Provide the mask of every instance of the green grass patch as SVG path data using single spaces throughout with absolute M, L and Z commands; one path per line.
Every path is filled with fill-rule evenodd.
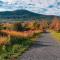
M 27 50 L 30 45 L 32 45 L 33 42 L 31 38 L 23 38 L 11 37 L 11 39 L 10 44 L 6 45 L 1 45 L 0 48 L 0 60 L 11 60 L 15 59 L 19 56 L 26 50 Z

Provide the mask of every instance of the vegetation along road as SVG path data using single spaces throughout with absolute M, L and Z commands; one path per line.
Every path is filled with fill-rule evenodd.
M 57 40 L 53 38 L 50 34 L 51 33 L 45 33 L 44 35 L 43 33 L 41 37 L 37 39 L 36 43 L 33 44 L 32 47 L 21 56 L 17 59 L 20 60 L 60 60 L 60 43 L 56 41 Z

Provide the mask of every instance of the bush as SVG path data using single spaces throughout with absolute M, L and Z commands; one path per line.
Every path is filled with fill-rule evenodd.
M 15 27 L 17 31 L 25 31 L 26 29 L 26 27 L 21 25 L 23 24 L 20 22 L 19 23 L 15 23 Z
M 58 32 L 60 31 L 60 21 L 56 16 L 51 23 L 50 25 L 50 29 L 51 29 Z

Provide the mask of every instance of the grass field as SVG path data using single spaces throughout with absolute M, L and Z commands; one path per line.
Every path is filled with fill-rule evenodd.
M 0 60 L 14 60 L 18 58 L 18 56 L 22 55 L 22 53 L 24 53 L 36 41 L 36 39 L 41 33 L 39 33 L 39 31 L 31 32 L 31 31 L 25 31 L 25 32 L 10 31 L 10 30 L 0 30 Z M 5 34 L 4 36 L 3 34 Z M 3 35 L 2 37 L 1 35 Z M 8 34 L 8 35 L 5 35 Z M 2 34 L 2 33 L 4 33 Z M 1 33 L 2 32 L 2 33 Z
M 37 37 L 41 35 L 41 33 L 47 31 L 45 29 L 47 26 L 47 22 L 41 21 L 41 24 L 40 22 L 32 21 L 23 21 L 25 22 L 20 22 L 10 23 L 6 22 L 8 23 L 1 23 L 0 26 L 0 60 L 13 60 L 17 59 L 18 55 L 19 56 L 24 52 L 35 42 Z M 44 25 L 44 23 L 45 23 L 45 24 Z M 41 27 L 41 25 L 42 25 L 42 26 Z
M 51 30 L 51 35 L 56 39 L 60 41 L 60 32 L 52 31 Z
M 30 45 L 32 45 L 33 41 L 33 39 L 29 38 L 23 38 L 11 37 L 9 43 L 10 44 L 3 45 L 5 44 L 0 45 L 0 60 L 11 60 L 15 59 L 19 56 L 26 50 L 27 50 Z M 1 43 L 5 43 L 9 40 L 6 39 L 6 37 L 2 37 L 0 38 L 5 40 L 3 41 L 2 42 L 0 39 Z

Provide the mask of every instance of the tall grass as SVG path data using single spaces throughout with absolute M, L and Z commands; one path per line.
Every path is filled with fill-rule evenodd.
M 28 25 L 26 25 L 25 23 L 23 24 L 19 22 L 20 23 L 10 24 L 10 23 L 5 23 L 5 24 L 2 24 L 0 25 L 0 60 L 13 60 L 16 59 L 18 56 L 20 56 L 24 51 L 27 50 L 30 45 L 32 45 L 33 42 L 34 42 L 35 38 L 40 34 L 40 32 L 42 32 L 40 29 L 38 29 L 38 27 L 40 26 L 39 24 L 38 25 L 36 23 L 33 22 L 33 23 L 32 22 L 27 23 Z M 37 29 L 36 29 L 37 28 Z
M 10 44 L 2 45 L 0 45 L 0 60 L 10 60 L 15 59 L 20 55 L 32 44 L 32 40 L 29 38 L 23 38 L 11 37 L 10 40 Z

